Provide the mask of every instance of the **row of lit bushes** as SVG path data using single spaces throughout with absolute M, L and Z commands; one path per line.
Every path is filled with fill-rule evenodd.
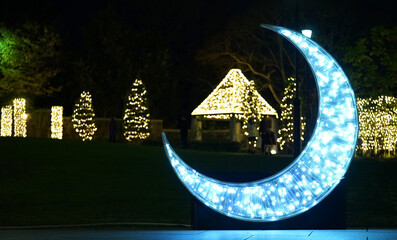
M 381 96 L 377 98 L 357 99 L 357 106 L 359 114 L 359 123 L 360 127 L 359 136 L 359 140 L 357 146 L 358 153 L 364 155 L 372 155 L 395 156 L 397 144 L 397 97 Z M 11 136 L 20 137 L 27 137 L 27 125 L 26 100 L 22 98 L 17 98 L 13 100 L 13 104 L 1 107 L 1 127 L 0 135 L 3 137 Z M 62 139 L 63 135 L 63 106 L 53 106 L 51 109 L 51 138 Z M 92 120 L 92 116 L 86 115 L 85 126 L 81 121 L 77 121 L 76 114 L 73 118 L 75 123 L 74 127 L 78 133 L 84 130 L 86 135 L 92 136 L 96 129 L 95 126 L 90 125 Z M 90 97 L 88 93 L 83 93 L 82 98 Z M 90 109 L 93 106 L 84 104 Z M 88 130 L 92 133 L 87 134 Z M 147 123 L 144 127 L 148 127 Z M 82 104 L 79 108 L 84 106 Z M 91 102 L 91 99 L 87 101 Z
M 5 137 L 9 137 L 13 136 L 18 137 L 27 137 L 27 121 L 26 104 L 26 100 L 22 98 L 17 98 L 13 100 L 13 104 L 4 106 L 1 109 L 1 121 L 0 136 Z M 51 109 L 51 138 L 58 139 L 62 139 L 63 131 L 63 106 L 53 106 Z
M 146 92 L 145 88 L 141 80 L 136 79 L 132 85 L 128 98 L 123 119 L 123 129 L 125 139 L 129 141 L 137 141 L 145 139 L 149 137 L 149 129 L 150 117 L 147 105 Z M 27 125 L 26 100 L 22 98 L 17 98 L 13 100 L 13 104 L 1 107 L 1 127 L 0 131 L 2 137 L 27 137 Z M 93 108 L 92 99 L 89 92 L 83 91 L 74 107 L 72 118 L 73 127 L 81 139 L 84 141 L 92 139 L 97 129 L 95 123 L 95 114 Z M 63 135 L 63 106 L 53 106 L 51 110 L 51 138 L 58 139 L 62 139 Z

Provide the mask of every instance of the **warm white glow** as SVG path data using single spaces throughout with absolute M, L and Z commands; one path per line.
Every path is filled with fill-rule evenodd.
M 27 135 L 27 123 L 26 104 L 26 100 L 22 98 L 17 98 L 13 100 L 14 112 L 14 136 L 17 137 L 26 137 Z
M 279 144 L 281 150 L 284 150 L 285 146 L 286 145 L 291 147 L 294 140 L 293 135 L 293 129 L 294 125 L 293 120 L 293 102 L 296 90 L 296 83 L 294 78 L 290 77 L 287 81 L 287 85 L 284 92 L 280 107 L 281 107 L 281 126 L 278 131 L 278 137 L 277 141 Z M 305 119 L 301 116 L 301 141 L 304 141 L 304 133 L 306 124 L 305 123 Z
M 294 216 L 309 210 L 327 196 L 337 185 L 346 172 L 354 153 L 358 132 L 358 117 L 354 94 L 346 76 L 341 68 L 329 54 L 317 44 L 301 34 L 280 27 L 264 25 L 263 27 L 274 31 L 282 35 L 289 40 L 303 53 L 314 73 L 319 95 L 319 108 L 317 122 L 312 137 L 305 148 L 295 161 L 285 169 L 273 176 L 253 182 L 243 183 L 236 183 L 220 181 L 203 175 L 189 166 L 176 154 L 163 133 L 163 140 L 166 154 L 175 172 L 184 185 L 195 197 L 214 210 L 233 218 L 250 221 L 274 221 Z
M 229 119 L 233 115 L 238 119 L 243 119 L 247 109 L 244 106 L 246 90 L 250 85 L 250 81 L 245 77 L 240 69 L 231 69 L 225 77 L 211 93 L 192 113 L 193 116 L 203 116 L 204 118 L 217 119 Z M 273 115 L 277 116 L 277 112 L 266 101 L 255 88 L 253 92 L 257 100 L 258 112 L 261 116 L 268 115 Z
M 13 118 L 12 120 L 13 113 L 13 109 L 12 105 L 7 105 L 3 107 L 2 106 L 1 113 L 1 137 L 8 137 L 12 136 L 12 124 Z
M 63 135 L 63 107 L 61 106 L 53 106 L 51 109 L 51 138 L 58 139 L 62 139 Z
M 363 154 L 370 152 L 377 154 L 381 151 L 386 151 L 384 153 L 396 155 L 397 133 L 397 98 L 389 96 L 380 96 L 377 98 L 357 99 L 357 105 L 359 113 L 359 121 L 360 125 L 359 138 L 362 142 L 357 147 L 363 151 Z
M 128 97 L 128 102 L 126 103 L 126 107 L 123 119 L 124 133 L 125 138 L 129 141 L 140 140 L 144 140 L 150 136 L 149 123 L 150 125 L 150 115 L 149 110 L 147 105 L 146 90 L 143 84 L 142 80 L 136 79 L 133 84 L 131 91 Z
M 302 34 L 307 37 L 310 38 L 311 38 L 312 34 L 312 30 L 304 29 L 306 30 L 302 30 Z
M 95 115 L 94 111 L 92 107 L 92 102 L 91 93 L 83 91 L 80 96 L 79 101 L 75 105 L 72 116 L 72 122 L 76 132 L 77 132 L 82 139 L 84 141 L 88 140 L 92 140 L 93 136 L 97 129 L 95 125 L 94 119 Z

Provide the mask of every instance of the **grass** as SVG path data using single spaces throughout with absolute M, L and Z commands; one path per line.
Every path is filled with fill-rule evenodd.
M 165 161 L 160 147 L 151 147 L 126 144 L 111 144 L 104 142 L 54 141 L 43 139 L 1 139 L 0 183 L 1 182 L 0 196 L 1 212 L 0 225 L 62 224 L 95 222 L 132 221 L 142 221 L 154 219 L 158 216 L 164 216 L 159 221 L 185 221 L 189 216 L 178 215 L 183 219 L 172 219 L 171 211 L 178 211 L 177 207 L 186 203 L 187 194 L 183 194 L 183 188 L 178 185 Z M 168 198 L 176 203 L 168 209 L 164 207 L 162 202 Z M 178 192 L 182 193 L 173 196 L 166 194 L 168 192 Z
M 75 224 L 113 222 L 152 222 L 189 224 L 192 197 L 175 176 L 161 146 L 148 146 L 123 143 L 109 143 L 104 141 L 84 142 L 68 140 L 0 138 L 0 226 L 28 225 Z M 396 228 L 397 224 L 397 161 L 382 162 L 368 159 L 354 159 L 346 176 L 346 226 L 356 228 L 375 227 Z M 209 174 L 213 172 L 225 172 L 272 173 L 280 171 L 292 161 L 291 157 L 275 156 L 265 158 L 258 154 L 247 154 L 211 152 L 176 149 L 180 156 L 196 169 Z

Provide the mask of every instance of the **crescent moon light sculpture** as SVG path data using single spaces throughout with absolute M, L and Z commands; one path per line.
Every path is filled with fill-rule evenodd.
M 312 69 L 317 85 L 319 97 L 319 106 L 317 122 L 312 137 L 300 155 L 286 168 L 277 174 L 261 180 L 247 183 L 235 183 L 220 181 L 206 176 L 196 171 L 186 164 L 173 150 L 163 132 L 163 140 L 166 154 L 178 177 L 189 191 L 198 199 L 212 209 L 220 213 L 233 218 L 250 221 L 274 221 L 294 216 L 306 211 L 313 207 L 329 194 L 337 185 L 347 170 L 355 150 L 358 132 L 358 118 L 354 93 L 343 70 L 331 56 L 315 42 L 300 34 L 282 27 L 267 25 L 262 25 L 262 27 L 272 30 L 286 38 L 302 52 Z

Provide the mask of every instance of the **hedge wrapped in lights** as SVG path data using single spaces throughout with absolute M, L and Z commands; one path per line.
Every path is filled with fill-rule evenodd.
M 7 105 L 1 108 L 1 131 L 0 136 L 3 137 L 8 137 L 12 136 L 12 126 L 13 118 L 12 120 L 13 114 L 13 109 L 12 105 Z
M 372 153 L 376 155 L 382 151 L 386 155 L 396 155 L 397 139 L 397 98 L 389 96 L 380 96 L 377 98 L 357 98 L 357 106 L 359 114 L 359 140 L 358 148 L 364 155 Z
M 61 106 L 52 106 L 51 111 L 51 138 L 58 139 L 62 139 L 63 135 L 63 107 Z
M 14 114 L 14 136 L 17 137 L 26 137 L 27 135 L 27 123 L 26 104 L 26 100 L 23 98 L 17 98 L 13 100 Z

